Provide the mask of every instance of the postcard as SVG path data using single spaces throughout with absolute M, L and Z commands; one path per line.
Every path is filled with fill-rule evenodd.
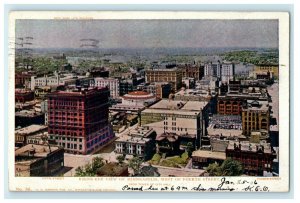
M 122 11 L 12 11 L 9 16 L 9 40 L 8 133 L 9 191 L 63 191 L 174 192 L 289 192 L 289 12 L 178 12 Z

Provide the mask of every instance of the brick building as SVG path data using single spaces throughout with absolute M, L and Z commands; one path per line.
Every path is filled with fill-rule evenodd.
M 15 86 L 18 87 L 30 87 L 30 84 L 31 76 L 35 75 L 34 74 L 34 72 L 16 72 L 15 75 Z
M 15 101 L 18 102 L 25 103 L 23 102 L 34 100 L 34 96 L 35 96 L 33 91 L 24 89 L 15 89 Z
M 204 66 L 192 64 L 186 64 L 184 65 L 180 65 L 177 67 L 181 68 L 182 72 L 182 77 L 190 77 L 195 79 L 196 80 L 201 80 L 204 75 Z
M 91 88 L 89 89 L 79 90 L 73 92 L 61 91 L 50 93 L 48 97 L 48 129 L 49 139 L 56 141 L 57 144 L 64 147 L 66 152 L 77 154 L 89 154 L 94 152 L 112 140 L 114 136 L 110 125 L 108 122 L 108 102 L 109 92 L 108 88 L 104 88 L 100 89 L 96 88 Z
M 34 176 L 50 176 L 54 175 L 61 170 L 64 166 L 64 148 L 60 147 L 48 145 L 43 145 L 29 144 L 25 146 L 20 148 L 15 151 L 15 176 L 23 177 Z
M 270 143 L 266 143 L 265 141 L 261 141 L 259 144 L 255 143 L 250 143 L 249 141 L 245 141 L 241 142 L 230 141 L 228 147 L 227 145 L 226 154 L 226 158 L 230 158 L 229 157 L 242 163 L 244 170 L 244 174 L 255 176 L 262 176 L 264 171 L 268 172 L 272 172 L 272 169 L 273 161 L 276 157 L 276 153 L 275 152 L 271 146 Z
M 230 97 L 219 97 L 218 100 L 217 110 L 219 114 L 226 115 L 241 115 L 242 110 L 242 106 L 243 100 L 238 98 L 237 99 Z
M 269 130 L 270 122 L 270 116 L 269 105 L 267 101 L 263 101 L 247 100 L 247 105 L 243 106 L 242 113 L 242 118 L 243 134 L 247 136 L 250 136 L 252 131 L 263 130 Z
M 172 88 L 176 91 L 180 89 L 182 85 L 182 72 L 180 69 L 176 68 L 171 68 L 173 69 L 157 69 L 147 70 L 146 73 L 146 81 L 147 83 L 160 82 L 169 82 L 172 84 Z

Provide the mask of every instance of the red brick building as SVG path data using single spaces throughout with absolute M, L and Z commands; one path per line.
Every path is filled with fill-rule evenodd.
M 79 89 L 75 91 L 59 91 L 48 94 L 48 132 L 50 140 L 54 140 L 59 146 L 63 146 L 65 148 L 65 152 L 77 154 L 89 154 L 94 152 L 111 141 L 114 136 L 112 129 L 108 121 L 108 105 L 109 91 L 107 87 L 100 89 L 96 88 L 81 90 Z
M 31 78 L 32 75 L 33 77 L 34 73 L 35 72 L 19 72 L 15 74 L 15 86 L 17 87 L 21 87 L 28 86 L 30 82 Z
M 260 143 L 251 143 L 247 141 L 240 142 L 236 142 L 232 141 L 228 145 L 226 149 L 226 158 L 230 158 L 229 157 L 242 163 L 244 170 L 244 174 L 250 175 L 253 176 L 263 176 L 264 171 L 268 172 L 272 172 L 272 169 L 273 161 L 276 157 L 276 153 L 275 152 L 269 143 L 262 142 Z
M 34 92 L 30 90 L 20 89 L 15 89 L 15 101 L 18 102 L 24 103 L 25 102 L 29 101 L 34 100 Z
M 218 114 L 225 115 L 241 115 L 242 109 L 242 105 L 243 101 L 240 99 L 236 99 L 228 97 L 219 97 L 218 100 L 217 108 Z

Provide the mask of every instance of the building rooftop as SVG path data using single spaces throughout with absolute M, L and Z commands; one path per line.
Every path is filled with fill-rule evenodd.
M 199 96 L 204 97 L 209 97 L 210 95 L 209 96 L 209 91 L 205 90 L 197 89 L 182 89 L 174 95 L 176 96 L 174 97 L 178 96 L 176 97 L 181 96 L 188 96 L 201 97 Z
M 23 110 L 21 111 L 15 112 L 15 116 L 26 117 L 33 117 L 43 115 L 43 113 L 35 111 L 36 110 Z
M 195 150 L 197 151 L 193 151 L 192 156 L 193 157 L 199 157 L 203 158 L 212 159 L 225 160 L 226 158 L 226 153 L 224 152 L 209 151 L 205 150 Z
M 269 105 L 268 101 L 264 101 L 252 100 L 247 100 L 247 106 L 243 106 L 243 110 L 249 109 L 250 110 L 260 110 L 265 111 L 269 110 Z
M 237 147 L 238 149 L 239 147 L 241 151 L 256 152 L 258 152 L 260 150 L 264 152 L 265 153 L 272 153 L 272 148 L 270 143 L 268 143 L 264 140 L 263 140 L 259 142 L 261 143 L 252 143 L 248 141 L 244 141 L 240 142 L 236 141 L 229 141 L 229 143 L 227 149 L 233 150 Z
M 62 96 L 80 96 L 91 95 L 99 91 L 99 90 L 103 90 L 107 89 L 108 91 L 107 87 L 88 87 L 90 88 L 74 89 L 69 89 L 65 91 L 58 91 L 48 94 L 49 97 Z
M 61 148 L 57 146 L 47 145 L 43 145 L 29 144 L 24 146 L 20 148 L 18 148 L 15 152 L 15 156 L 33 157 L 39 158 L 43 157 L 47 157 L 48 155 L 49 154 L 57 150 L 61 149 Z
M 153 105 L 148 108 L 151 109 L 172 109 L 174 110 L 182 108 L 186 102 L 184 101 L 177 101 L 165 99 L 163 99 Z
M 31 125 L 24 128 L 19 129 L 15 131 L 15 134 L 22 135 L 26 135 L 30 134 L 43 130 L 47 130 L 48 127 L 44 125 L 37 125 L 33 124 L 35 125 Z
M 190 110 L 194 111 L 192 110 L 198 111 L 204 109 L 208 104 L 208 102 L 204 101 L 189 101 L 180 109 L 185 110 Z
M 141 112 L 144 113 L 159 113 L 164 114 L 162 113 L 168 114 L 181 115 L 194 116 L 198 116 L 198 115 L 200 112 L 188 110 L 177 109 L 173 110 L 165 109 L 154 109 L 148 108 L 150 109 L 146 109 Z
M 147 72 L 151 72 L 149 71 L 153 72 L 156 72 L 161 71 L 166 72 L 179 71 L 177 72 L 181 71 L 177 68 L 161 68 L 157 69 L 149 69 L 145 71 Z

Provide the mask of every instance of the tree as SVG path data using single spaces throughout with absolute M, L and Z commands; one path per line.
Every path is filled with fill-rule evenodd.
M 222 172 L 221 173 L 221 169 L 219 165 L 220 164 L 214 163 L 213 164 L 209 164 L 209 165 L 206 170 L 208 172 L 210 176 L 221 176 Z
M 115 158 L 117 159 L 119 164 L 122 164 L 124 162 L 125 158 L 125 156 L 124 155 L 120 155 Z
M 86 177 L 92 176 L 96 176 L 98 170 L 104 165 L 103 160 L 101 157 L 96 157 L 92 159 L 92 163 L 89 163 L 82 167 L 79 166 L 79 167 L 75 169 L 75 176 L 83 177 L 88 176 Z
M 211 164 L 210 163 L 206 170 L 209 174 L 211 176 L 239 176 L 243 174 L 243 167 L 241 163 L 239 161 L 231 159 L 232 158 L 227 158 L 222 164 L 220 167 L 219 164 L 215 163 Z
M 142 160 L 138 157 L 134 157 L 130 160 L 129 161 L 128 167 L 132 169 L 134 171 L 134 175 L 138 175 L 140 171 L 140 167 L 142 163 Z
M 243 174 L 243 168 L 242 164 L 238 161 L 230 158 L 227 158 L 222 164 L 221 166 L 222 176 L 239 176 Z
M 193 151 L 194 147 L 192 142 L 188 142 L 186 146 L 186 153 L 187 151 L 189 158 L 191 156 Z

